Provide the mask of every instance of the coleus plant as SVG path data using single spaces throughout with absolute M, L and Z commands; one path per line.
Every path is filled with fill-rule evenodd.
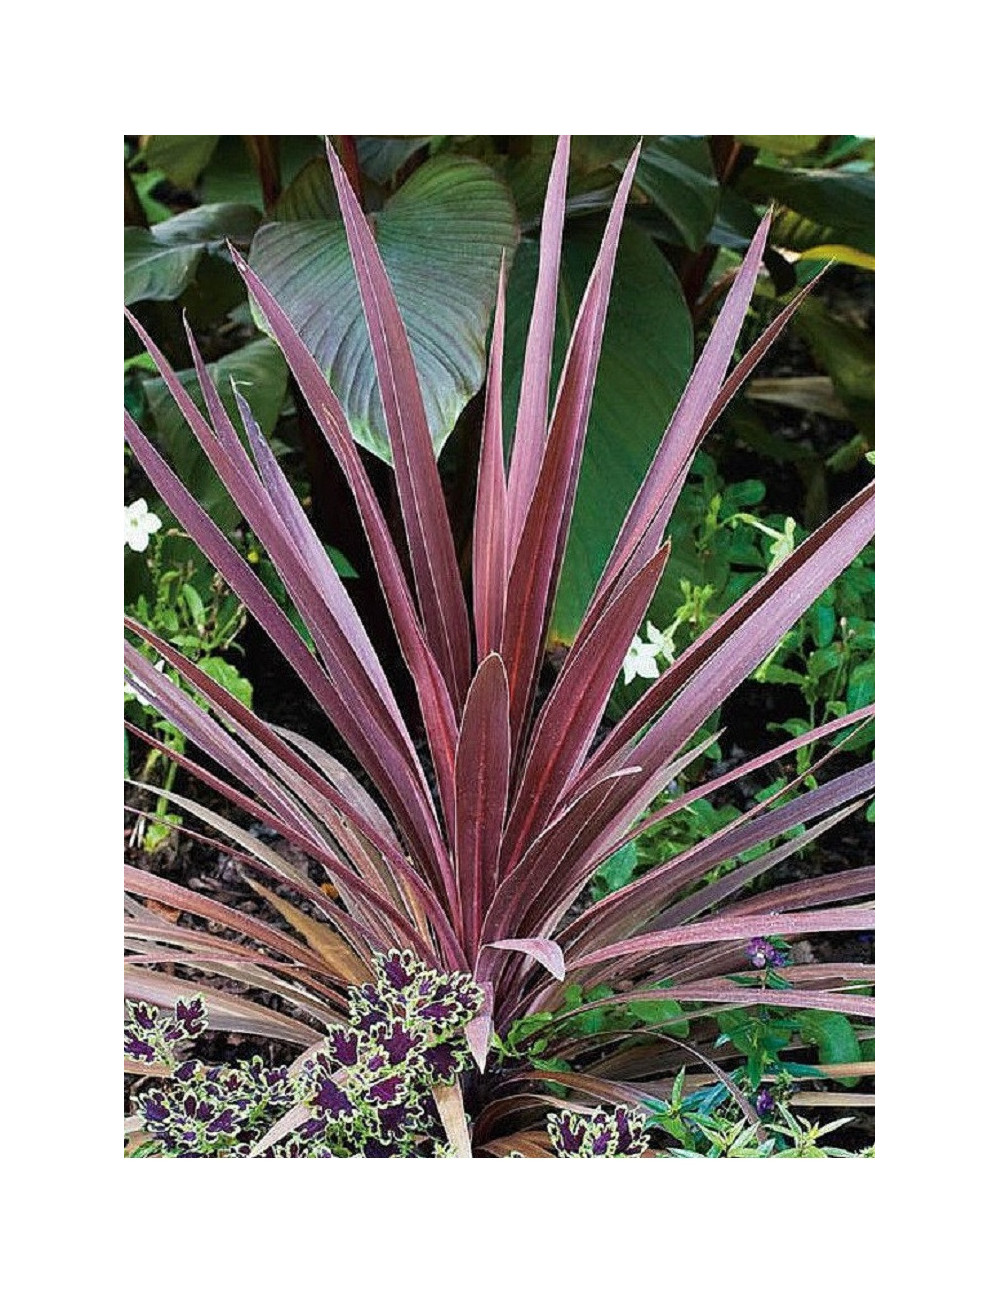
M 718 1075 L 710 1038 L 682 1045 L 679 1035 L 717 1008 L 766 1003 L 872 1017 L 872 965 L 822 962 L 790 967 L 780 989 L 738 983 L 749 941 L 874 928 L 870 865 L 768 889 L 764 873 L 866 800 L 873 786 L 872 764 L 819 782 L 825 760 L 721 830 L 615 893 L 587 906 L 587 883 L 605 860 L 656 821 L 795 752 L 867 722 L 874 706 L 860 709 L 690 787 L 650 817 L 643 810 L 712 743 L 692 738 L 874 534 L 874 485 L 850 500 L 691 644 L 616 724 L 597 739 L 607 700 L 668 560 L 670 515 L 700 442 L 799 304 L 796 297 L 727 373 L 767 243 L 769 218 L 759 228 L 620 531 L 575 638 L 544 701 L 537 702 L 545 642 L 572 513 L 618 240 L 640 151 L 626 165 L 553 397 L 549 387 L 570 141 L 560 139 L 549 181 L 540 235 L 540 267 L 509 461 L 505 461 L 501 415 L 505 269 L 500 274 L 487 378 L 471 564 L 471 601 L 467 601 L 409 342 L 369 225 L 333 149 L 328 151 L 376 366 L 407 552 L 398 549 L 336 396 L 266 285 L 234 250 L 233 258 L 352 489 L 421 715 L 419 734 L 407 723 L 379 652 L 239 391 L 235 392 L 243 433 L 236 430 L 187 331 L 209 418 L 204 417 L 148 333 L 130 316 L 194 435 L 281 577 L 315 645 L 313 650 L 126 411 L 125 435 L 158 493 L 289 662 L 356 758 L 355 774 L 310 739 L 266 723 L 155 634 L 126 618 L 127 629 L 176 670 L 208 706 L 202 709 L 126 639 L 126 676 L 209 760 L 179 759 L 190 773 L 313 859 L 326 886 L 229 818 L 174 793 L 171 799 L 240 846 L 248 882 L 285 920 L 283 929 L 135 867 L 127 867 L 127 995 L 166 1007 L 198 991 L 211 1026 L 312 1046 L 348 1013 L 347 987 L 372 979 L 378 954 L 404 949 L 442 972 L 467 972 L 482 994 L 482 1008 L 465 1030 L 477 1066 L 458 1082 L 475 1155 L 552 1154 L 544 1129 L 549 1082 L 591 1102 L 654 1108 L 680 1052 L 693 1053 Z M 623 1017 L 581 1018 L 563 1003 L 564 980 L 598 994 L 587 1010 L 645 1008 L 642 1030 Z M 546 1061 L 502 1049 L 513 1027 L 544 1023 Z M 217 975 L 282 999 L 294 1015 L 218 989 Z M 162 906 L 212 923 L 211 932 L 170 921 Z M 714 879 L 712 869 L 742 855 L 742 865 Z

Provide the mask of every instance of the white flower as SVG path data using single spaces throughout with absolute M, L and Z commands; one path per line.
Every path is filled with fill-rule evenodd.
M 795 548 L 795 532 L 796 524 L 794 518 L 786 517 L 783 535 L 773 530 L 767 530 L 775 540 L 769 548 L 771 559 L 768 565 L 768 572 L 772 571 L 790 555 Z
M 134 698 L 137 702 L 146 707 L 155 707 L 152 701 L 134 685 L 126 686 L 124 694 L 126 700 Z M 165 666 L 165 661 L 161 658 L 154 666 L 155 671 L 162 672 Z
M 655 654 L 663 659 L 669 664 L 673 662 L 676 654 L 676 650 L 672 634 L 676 624 L 671 628 L 660 632 L 650 621 L 646 623 L 646 633 L 650 648 L 654 650 Z
M 124 543 L 136 552 L 146 551 L 150 535 L 160 529 L 161 521 L 157 516 L 148 510 L 145 499 L 140 498 L 131 505 L 124 508 Z
M 659 669 L 656 663 L 657 649 L 654 645 L 645 644 L 637 635 L 633 640 L 626 654 L 623 666 L 624 683 L 628 684 L 637 676 L 649 679 L 655 679 L 659 677 Z

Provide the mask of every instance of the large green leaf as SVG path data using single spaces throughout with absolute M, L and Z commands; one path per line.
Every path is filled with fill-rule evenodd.
M 243 244 L 248 244 L 260 220 L 260 214 L 253 208 L 243 205 L 216 204 L 202 206 L 177 215 L 146 230 L 138 227 L 126 227 L 124 234 L 125 261 L 124 300 L 126 305 L 145 300 L 172 300 L 178 297 L 193 280 L 204 251 L 220 247 L 226 239 Z
M 212 157 L 219 139 L 218 136 L 183 135 L 179 136 L 153 135 L 146 138 L 143 147 L 143 157 L 150 168 L 161 171 L 176 185 L 183 189 L 192 189 Z
M 430 142 L 431 137 L 427 136 L 408 137 L 358 137 L 356 143 L 360 168 L 366 176 L 381 184 L 386 184 L 411 156 Z
M 221 136 L 210 163 L 201 178 L 199 191 L 205 203 L 244 203 L 263 208 L 264 203 L 259 176 L 244 139 L 239 136 Z M 324 150 L 323 139 L 320 135 L 307 136 L 277 136 L 277 146 L 280 174 L 283 184 L 287 185 L 311 158 L 321 156 Z
M 714 222 L 719 200 L 719 188 L 707 140 L 701 137 L 664 137 L 650 139 L 643 146 L 636 174 L 636 183 L 651 199 L 676 228 L 685 245 L 693 251 L 698 250 L 705 241 Z
M 234 529 L 240 518 L 240 513 L 195 439 L 161 378 L 144 381 L 147 403 L 159 439 L 180 478 L 223 531 Z M 207 367 L 237 430 L 241 426 L 230 381 L 236 381 L 265 435 L 273 431 L 284 401 L 287 379 L 285 360 L 278 348 L 270 339 L 258 339 Z M 205 411 L 195 370 L 180 371 L 178 377 L 201 409 Z
M 816 225 L 820 233 L 825 232 L 825 238 L 818 238 L 815 231 L 809 235 L 809 243 L 836 243 L 845 244 L 871 254 L 875 252 L 875 173 L 827 169 L 810 170 L 773 168 L 754 165 L 741 175 L 737 187 L 744 196 L 756 202 L 777 201 Z
M 803 1042 L 816 1045 L 821 1064 L 850 1064 L 862 1059 L 856 1031 L 847 1018 L 840 1013 L 824 1011 L 804 1010 L 797 1013 L 800 1036 Z M 852 1087 L 857 1085 L 858 1077 L 843 1077 L 839 1081 L 843 1086 Z
M 837 395 L 846 407 L 853 421 L 862 433 L 874 436 L 875 420 L 875 346 L 873 336 L 855 324 L 837 318 L 816 298 L 807 298 L 793 320 L 793 327 L 807 342 L 817 362 L 831 378 Z
M 518 231 L 516 214 L 506 187 L 487 166 L 473 159 L 439 155 L 419 168 L 379 211 L 369 217 L 410 338 L 435 448 L 439 452 L 464 406 L 480 387 L 485 376 L 485 342 L 495 298 L 501 250 L 515 247 Z M 249 261 L 278 300 L 331 383 L 346 410 L 356 440 L 388 462 L 390 455 L 371 349 L 340 217 L 279 222 L 262 227 L 254 239 Z M 295 195 L 283 196 L 281 210 L 314 213 L 323 209 L 316 170 L 307 178 L 296 178 L 308 192 L 308 205 L 295 209 Z
M 649 236 L 626 221 L 621 238 L 578 492 L 549 639 L 563 645 L 571 642 L 625 516 L 690 372 L 693 353 L 692 326 L 677 279 Z M 514 426 L 524 347 L 538 267 L 538 243 L 525 241 L 517 252 L 508 289 L 508 317 L 504 380 L 505 427 L 509 436 Z M 603 223 L 590 221 L 575 223 L 564 243 L 555 344 L 556 376 L 562 363 L 576 311 L 596 256 Z
M 825 137 L 821 135 L 767 135 L 755 136 L 739 135 L 734 138 L 739 142 L 782 157 L 793 157 L 808 153 L 819 145 Z

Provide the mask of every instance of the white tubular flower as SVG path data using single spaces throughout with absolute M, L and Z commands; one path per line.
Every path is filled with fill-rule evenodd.
M 646 622 L 646 632 L 649 647 L 653 650 L 656 655 L 662 658 L 670 665 L 676 656 L 676 650 L 672 633 L 674 629 L 658 630 L 650 621 Z
M 790 555 L 795 548 L 795 532 L 796 524 L 794 518 L 786 517 L 783 534 L 779 534 L 773 530 L 768 530 L 775 539 L 769 549 L 771 559 L 768 565 L 768 572 L 772 571 Z
M 161 528 L 161 519 L 148 510 L 145 499 L 141 498 L 124 508 L 124 543 L 134 551 L 143 552 L 147 549 L 150 535 Z
M 643 642 L 637 635 L 633 640 L 627 652 L 623 665 L 623 675 L 626 686 L 637 676 L 648 679 L 655 679 L 659 677 L 660 671 L 656 663 L 657 647 Z

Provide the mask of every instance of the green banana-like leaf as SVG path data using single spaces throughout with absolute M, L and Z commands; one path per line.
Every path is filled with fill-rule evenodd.
M 153 135 L 145 138 L 143 145 L 143 158 L 151 169 L 162 171 L 174 184 L 183 189 L 192 189 L 211 159 L 219 140 L 219 136 L 205 135 Z
M 126 306 L 140 301 L 177 299 L 194 279 L 201 259 L 206 250 L 220 247 L 226 239 L 243 244 L 248 244 L 260 220 L 260 214 L 251 206 L 230 204 L 209 204 L 177 215 L 155 225 L 148 230 L 138 227 L 126 227 L 124 233 L 125 268 L 124 273 L 124 301 Z
M 635 181 L 676 228 L 684 244 L 692 251 L 698 250 L 705 241 L 714 223 L 719 201 L 719 188 L 708 143 L 704 137 L 656 137 L 644 143 Z
M 508 190 L 489 167 L 473 159 L 439 155 L 420 167 L 378 212 L 369 216 L 410 339 L 435 450 L 439 452 L 465 405 L 481 386 L 485 375 L 486 345 L 502 250 L 510 255 L 518 239 L 517 217 Z M 345 409 L 356 440 L 388 462 L 391 458 L 371 350 L 344 231 L 320 169 L 309 167 L 278 203 L 278 217 L 295 217 L 267 225 L 255 235 L 249 261 L 281 305 L 331 383 Z
M 851 322 L 836 318 L 819 300 L 809 299 L 804 302 L 793 323 L 793 328 L 806 341 L 818 363 L 831 378 L 837 396 L 847 409 L 853 422 L 862 433 L 874 436 L 875 414 L 875 347 L 872 335 Z
M 794 242 L 794 232 L 789 228 L 787 240 L 776 227 L 773 236 L 775 242 L 794 248 L 804 248 L 820 243 L 844 244 L 869 254 L 875 253 L 875 172 L 860 172 L 843 169 L 781 169 L 754 165 L 740 176 L 737 188 L 743 196 L 755 202 L 777 201 L 811 224 L 802 228 L 802 238 L 808 242 Z
M 739 135 L 734 138 L 740 143 L 783 157 L 794 157 L 809 153 L 819 145 L 825 137 L 821 135 Z
M 402 137 L 357 137 L 357 146 L 359 164 L 365 175 L 381 184 L 388 183 L 399 168 L 416 152 L 430 142 L 430 136 Z

